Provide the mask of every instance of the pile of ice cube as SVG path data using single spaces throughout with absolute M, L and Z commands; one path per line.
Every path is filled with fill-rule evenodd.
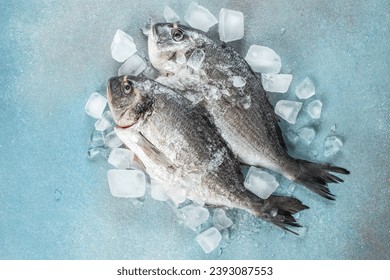
M 101 93 L 93 92 L 85 105 L 85 112 L 91 117 L 96 119 L 95 128 L 91 136 L 90 146 L 88 152 L 88 156 L 91 160 L 103 155 L 115 169 L 108 170 L 107 175 L 110 191 L 113 196 L 125 198 L 139 198 L 144 196 L 149 185 L 152 199 L 160 201 L 170 200 L 175 207 L 179 217 L 185 225 L 199 233 L 195 239 L 206 254 L 210 253 L 218 247 L 222 238 L 221 232 L 232 226 L 232 221 L 223 209 L 214 209 L 212 217 L 212 226 L 210 226 L 210 211 L 203 206 L 204 202 L 202 198 L 190 198 L 194 203 L 179 207 L 187 202 L 186 191 L 182 186 L 170 186 L 150 178 L 150 185 L 146 176 L 139 164 L 134 159 L 134 153 L 125 147 L 113 129 L 114 123 L 110 111 L 106 111 L 107 99 Z M 195 3 L 191 3 L 183 18 L 190 26 L 206 32 L 218 22 L 219 39 L 225 43 L 242 39 L 244 35 L 244 16 L 241 12 L 224 8 L 220 10 L 218 19 L 206 8 Z M 274 50 L 266 46 L 252 45 L 247 52 L 245 59 L 254 72 L 261 73 L 262 85 L 267 92 L 280 93 L 288 92 L 293 76 L 289 73 L 280 73 L 282 66 L 281 58 Z M 147 63 L 147 59 L 137 54 L 137 48 L 133 38 L 118 28 L 115 34 L 111 46 L 111 57 L 122 64 L 118 70 L 118 75 L 152 75 L 155 70 Z M 307 77 L 295 87 L 295 95 L 299 101 L 282 99 L 277 102 L 275 108 L 275 113 L 290 124 L 295 124 L 305 101 L 315 95 L 315 87 L 313 81 Z M 261 198 L 266 199 L 278 188 L 279 184 L 275 177 L 262 169 L 251 167 L 246 176 L 244 184 L 246 188 Z M 309 145 L 315 139 L 316 131 L 312 126 L 305 126 L 295 130 L 291 130 L 286 134 L 289 141 L 295 144 L 300 140 Z M 176 57 L 177 63 L 185 65 L 192 71 L 199 71 L 206 55 L 202 49 L 196 49 L 190 56 L 188 60 L 184 57 Z M 324 143 L 324 155 L 328 157 L 336 154 L 341 148 L 343 144 L 339 137 L 333 135 L 326 137 Z M 309 116 L 315 120 L 320 119 L 322 108 L 322 102 L 317 99 L 307 104 L 306 109 Z M 170 6 L 165 6 L 163 14 L 166 22 L 179 22 L 180 18 Z M 245 87 L 246 81 L 242 76 L 235 76 L 230 80 L 234 87 Z M 208 98 L 218 98 L 225 93 L 221 91 L 210 92 Z M 295 188 L 295 184 L 290 184 L 286 189 L 287 194 L 291 195 Z M 147 35 L 150 29 L 146 28 L 142 31 Z M 285 33 L 286 29 L 282 28 L 281 35 Z

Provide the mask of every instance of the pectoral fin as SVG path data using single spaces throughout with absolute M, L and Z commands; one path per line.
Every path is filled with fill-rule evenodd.
M 141 147 L 145 154 L 156 162 L 157 162 L 161 165 L 167 168 L 168 171 L 172 171 L 176 170 L 176 166 L 168 159 L 166 155 L 159 150 L 158 150 L 156 146 L 152 143 L 140 133 L 139 132 L 139 136 L 137 144 Z

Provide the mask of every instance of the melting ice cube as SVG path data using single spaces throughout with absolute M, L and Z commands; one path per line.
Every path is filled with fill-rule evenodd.
M 134 157 L 134 153 L 130 150 L 122 148 L 116 148 L 112 149 L 108 159 L 108 162 L 115 167 L 119 169 L 126 169 L 130 167 Z
M 325 138 L 324 143 L 324 154 L 327 158 L 328 157 L 335 155 L 340 150 L 343 145 L 342 141 L 336 136 L 329 136 Z
M 185 14 L 184 19 L 191 27 L 201 30 L 205 32 L 208 32 L 209 28 L 218 23 L 218 21 L 214 15 L 210 13 L 210 11 L 206 9 L 206 8 L 195 3 L 191 3 L 188 9 Z
M 112 169 L 107 172 L 107 175 L 111 194 L 116 197 L 130 197 L 134 198 L 137 197 L 141 197 L 145 194 L 146 186 L 146 180 L 145 175 L 142 171 L 136 170 L 126 170 Z
M 299 137 L 295 131 L 289 130 L 286 134 L 287 139 L 288 139 L 291 144 L 295 144 L 299 141 Z
M 98 131 L 103 131 L 111 127 L 113 123 L 113 119 L 110 111 L 106 111 L 101 118 L 96 121 L 95 124 L 95 129 Z
M 298 132 L 298 134 L 302 140 L 304 140 L 306 144 L 310 144 L 314 139 L 316 134 L 315 130 L 312 128 L 306 127 L 302 127 Z
M 107 146 L 111 148 L 116 148 L 122 145 L 123 144 L 122 142 L 116 134 L 115 131 L 111 131 L 111 132 L 105 135 L 104 137 L 104 141 Z
M 302 107 L 302 103 L 300 102 L 291 101 L 287 100 L 281 100 L 276 103 L 275 109 L 275 113 L 288 122 L 295 125 L 298 114 Z
M 100 118 L 102 115 L 107 103 L 107 99 L 103 96 L 100 94 L 96 92 L 95 92 L 90 95 L 90 96 L 85 106 L 85 112 L 90 116 L 94 118 Z
M 279 185 L 274 176 L 268 173 L 257 168 L 252 166 L 249 170 L 245 179 L 244 186 L 249 190 L 258 196 L 263 199 L 267 199 L 276 189 Z
M 100 131 L 94 130 L 91 135 L 91 141 L 90 146 L 93 147 L 100 147 L 104 146 L 104 136 L 102 132 Z
M 206 254 L 210 253 L 211 252 L 218 247 L 219 244 L 222 238 L 222 237 L 219 231 L 214 227 L 212 227 L 203 232 L 196 237 L 196 240 Z
M 313 82 L 307 77 L 296 87 L 295 92 L 296 96 L 300 99 L 306 99 L 314 95 L 315 93 L 315 88 Z
M 155 180 L 151 179 L 151 197 L 156 200 L 161 201 L 166 201 L 169 197 L 167 193 L 167 191 L 168 187 L 164 184 Z
M 202 65 L 205 55 L 204 51 L 201 49 L 195 49 L 192 53 L 187 62 L 187 65 L 193 69 L 195 70 L 199 70 Z
M 234 88 L 235 87 L 241 87 L 245 86 L 246 82 L 246 81 L 243 77 L 239 76 L 233 76 L 232 79 Z
M 164 11 L 164 15 L 165 21 L 170 23 L 177 22 L 181 19 L 179 17 L 175 12 L 175 11 L 168 6 L 165 6 Z
M 232 10 L 228 9 L 222 8 L 219 14 L 219 35 L 221 41 L 228 42 L 238 40 L 243 38 L 244 34 L 244 16 L 242 12 Z
M 231 219 L 227 217 L 227 216 L 224 210 L 219 208 L 214 210 L 213 219 L 214 226 L 219 230 L 222 230 L 227 228 L 233 225 L 233 223 Z
M 264 73 L 279 73 L 281 68 L 281 60 L 279 55 L 273 50 L 267 47 L 256 45 L 252 45 L 249 49 L 245 58 L 248 63 L 255 72 Z
M 104 156 L 103 155 L 104 148 L 101 148 L 93 147 L 89 149 L 88 148 L 87 154 L 87 158 L 91 160 L 94 160 L 100 156 Z
M 139 56 L 135 54 L 132 55 L 132 56 L 128 58 L 125 62 L 118 70 L 118 76 L 125 75 L 130 75 L 137 76 L 145 70 L 147 66 L 146 62 Z
M 189 227 L 193 229 L 194 229 L 207 221 L 209 217 L 209 212 L 206 208 L 199 206 L 193 205 L 189 205 L 180 209 L 180 211 L 183 215 L 184 223 Z
M 262 84 L 265 90 L 269 92 L 284 93 L 288 91 L 290 84 L 292 80 L 292 75 L 290 74 L 262 74 L 261 76 L 262 80 Z
M 311 102 L 310 102 L 307 107 L 308 113 L 309 114 L 311 118 L 316 119 L 320 118 L 322 109 L 322 102 L 319 100 L 315 100 Z
M 118 29 L 113 39 L 111 46 L 111 52 L 112 56 L 115 60 L 119 62 L 123 62 L 137 51 L 136 46 L 133 40 L 133 38 L 124 32 L 122 30 Z

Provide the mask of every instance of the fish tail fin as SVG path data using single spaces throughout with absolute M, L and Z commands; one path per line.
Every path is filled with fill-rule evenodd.
M 335 196 L 331 193 L 328 187 L 328 183 L 339 183 L 344 181 L 342 179 L 330 173 L 349 174 L 351 173 L 346 169 L 329 164 L 317 163 L 312 162 L 298 159 L 297 162 L 298 162 L 299 170 L 296 175 L 294 181 L 306 187 L 312 191 L 327 199 L 331 200 L 335 200 Z
M 305 205 L 299 200 L 295 198 L 291 197 L 278 196 L 272 195 L 267 199 L 263 201 L 255 211 L 255 215 L 267 221 L 268 221 L 281 228 L 296 235 L 300 235 L 289 227 L 302 227 L 296 220 L 293 215 L 301 211 L 310 208 Z

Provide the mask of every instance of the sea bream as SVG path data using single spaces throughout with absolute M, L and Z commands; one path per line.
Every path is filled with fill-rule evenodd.
M 109 106 L 116 124 L 121 128 L 116 129 L 117 134 L 127 146 L 131 148 L 143 163 L 151 178 L 164 183 L 184 185 L 187 197 L 201 199 L 208 205 L 243 209 L 256 216 L 273 223 L 278 226 L 290 231 L 289 226 L 299 226 L 292 215 L 309 207 L 304 205 L 298 200 L 292 197 L 272 196 L 265 200 L 258 197 L 246 189 L 243 184 L 244 179 L 240 169 L 239 163 L 206 115 L 206 111 L 199 106 L 195 106 L 185 98 L 171 89 L 152 80 L 139 77 L 121 76 L 112 78 L 108 81 L 107 90 L 107 95 Z
M 330 172 L 348 174 L 349 170 L 324 163 L 316 163 L 291 157 L 287 151 L 274 109 L 267 97 L 260 80 L 248 64 L 233 48 L 229 47 L 223 42 L 211 39 L 203 32 L 184 25 L 166 23 L 159 23 L 152 26 L 148 41 L 149 58 L 154 67 L 158 69 L 163 76 L 158 80 L 162 83 L 177 87 L 187 93 L 186 97 L 206 108 L 218 130 L 233 152 L 241 162 L 250 165 L 263 167 L 279 173 L 291 180 L 301 184 L 325 198 L 334 199 L 328 187 L 328 183 L 336 183 L 344 181 Z M 192 57 L 195 52 L 196 60 Z M 197 67 L 193 67 L 194 62 Z

